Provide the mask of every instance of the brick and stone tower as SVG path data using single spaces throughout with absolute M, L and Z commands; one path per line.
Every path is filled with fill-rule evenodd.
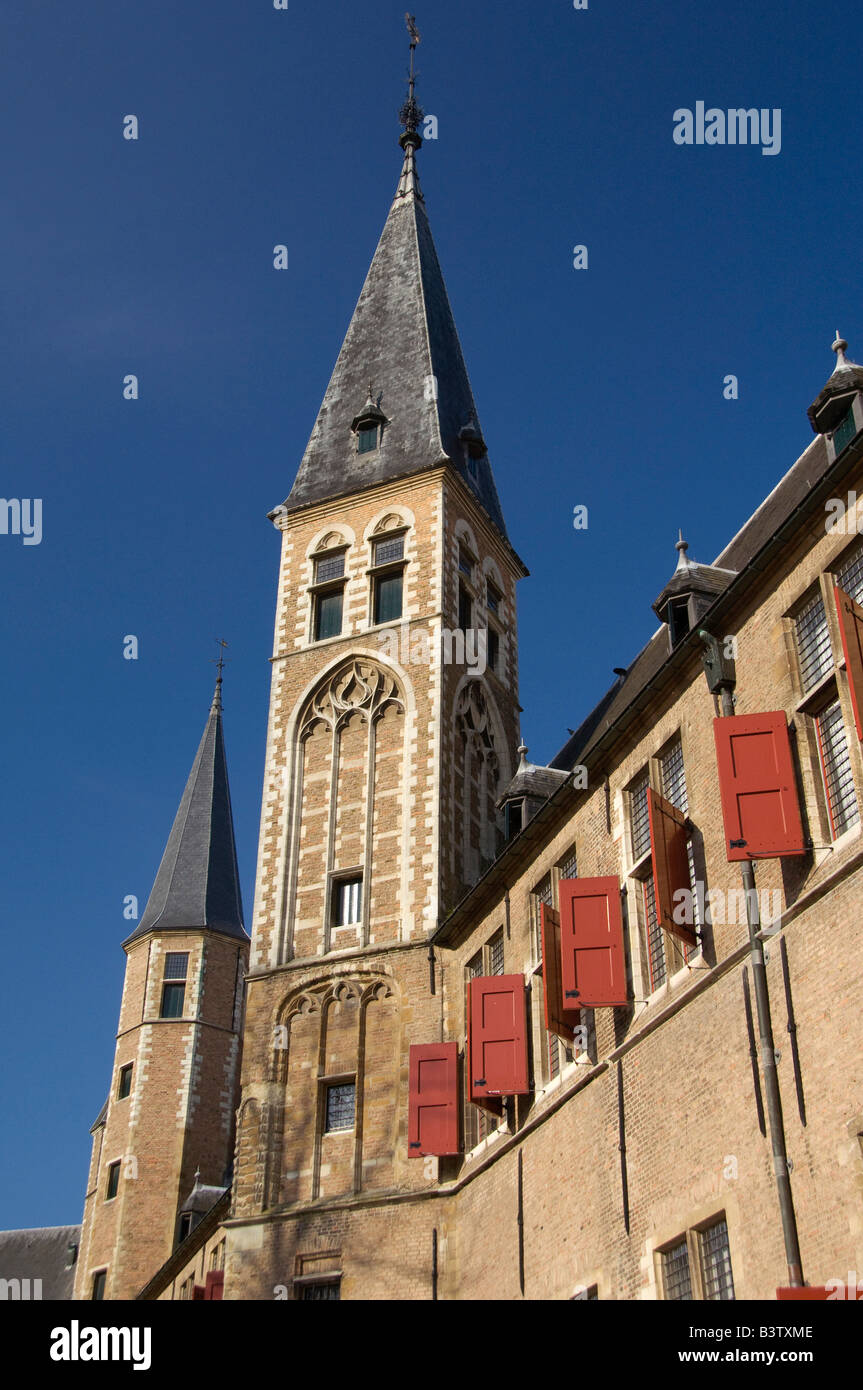
M 127 961 L 110 1094 L 93 1128 L 93 1145 L 75 1293 L 76 1298 L 133 1298 L 186 1233 L 180 1212 L 199 1175 L 199 1182 L 223 1189 L 229 1180 L 239 1083 L 243 994 L 250 942 L 244 927 L 222 727 L 220 676 L 210 713 L 144 914 L 124 946 Z
M 394 1197 L 393 1220 L 408 1219 L 403 1195 L 429 1184 L 421 1163 L 407 1160 L 407 1080 L 409 1043 L 441 1037 L 441 996 L 432 992 L 428 937 L 498 852 L 504 831 L 497 801 L 512 777 L 519 738 L 515 585 L 527 571 L 510 546 L 416 170 L 421 115 L 412 86 L 402 114 L 404 162 L 396 194 L 291 492 L 271 516 L 282 537 L 261 829 L 226 1298 L 272 1297 L 274 1288 L 304 1288 L 339 1260 L 363 1242 L 358 1231 L 371 1204 Z M 345 1275 L 343 1298 L 359 1292 Z

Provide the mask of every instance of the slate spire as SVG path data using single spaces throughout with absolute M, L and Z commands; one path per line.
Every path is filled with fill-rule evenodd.
M 147 905 L 139 924 L 125 944 L 153 930 L 207 929 L 246 940 L 222 725 L 221 668 L 208 718 Z
M 412 70 L 408 97 L 401 110 L 403 162 L 395 197 L 291 491 L 282 510 L 292 512 L 328 499 L 346 496 L 387 481 L 446 464 L 460 476 L 505 539 L 506 530 L 459 339 L 432 235 L 416 168 L 416 156 L 423 142 L 419 129 L 424 114 L 416 102 Z M 360 452 L 355 425 L 367 396 L 369 380 L 374 382 L 375 396 L 383 421 L 376 448 Z

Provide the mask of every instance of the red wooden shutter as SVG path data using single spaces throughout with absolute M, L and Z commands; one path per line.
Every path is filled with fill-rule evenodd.
M 649 788 L 647 796 L 657 917 L 660 926 L 693 947 L 698 943 L 692 926 L 674 922 L 675 894 L 682 889 L 691 895 L 692 889 L 689 866 L 687 833 L 685 829 L 683 813 L 664 798 Z
M 614 876 L 559 881 L 562 963 L 563 1004 L 566 1008 L 622 1006 L 628 1002 L 619 879 Z
M 202 1301 L 206 1299 L 206 1291 L 205 1287 L 194 1283 L 192 1297 L 193 1301 Z
M 470 1074 L 471 1100 L 482 1101 L 483 1097 L 522 1094 L 529 1092 L 527 1058 L 526 1005 L 525 981 L 522 975 L 478 976 L 470 981 Z
M 215 1300 L 223 1300 L 224 1274 L 224 1270 L 210 1270 L 206 1276 L 206 1283 L 204 1295 L 204 1299 Z
M 714 728 L 727 857 L 732 862 L 753 858 L 771 858 L 805 853 L 800 807 L 797 794 L 787 721 L 783 710 L 763 713 L 715 718 Z
M 858 737 L 863 740 L 863 608 L 845 592 L 837 584 L 834 589 L 845 661 Z
M 459 1153 L 458 1046 L 456 1042 L 424 1045 L 411 1045 L 409 1067 L 410 1086 L 408 1140 L 409 1157 L 453 1155 Z
M 804 1300 L 811 1301 L 825 1301 L 833 1294 L 834 1290 L 828 1290 L 826 1286 L 805 1286 L 801 1287 L 785 1287 L 777 1289 L 777 1300 L 784 1301 Z
M 574 1026 L 579 1020 L 579 1011 L 570 1009 L 567 1014 L 564 1010 L 563 992 L 561 972 L 561 937 L 559 912 L 541 902 L 542 967 L 546 1029 L 568 1042 L 574 1040 Z

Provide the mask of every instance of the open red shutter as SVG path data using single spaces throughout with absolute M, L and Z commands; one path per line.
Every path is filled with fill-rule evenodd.
M 458 1044 L 453 1042 L 425 1045 L 411 1045 L 409 1065 L 410 1093 L 409 1105 L 408 1152 L 410 1157 L 451 1155 L 459 1153 Z
M 563 1006 L 563 992 L 561 970 L 561 937 L 559 912 L 541 902 L 542 970 L 546 1029 L 568 1042 L 574 1040 L 574 1026 L 579 1020 L 579 1010 L 565 1012 Z
M 470 981 L 470 1099 L 481 1102 L 487 1096 L 526 1094 L 529 1090 L 527 1053 L 525 981 L 522 975 L 477 976 Z
M 674 922 L 675 894 L 681 890 L 692 893 L 688 853 L 688 842 L 683 813 L 650 787 L 647 795 L 657 918 L 661 927 L 692 946 L 697 945 L 697 938 L 692 926 Z
M 566 1008 L 618 1006 L 628 1003 L 619 880 L 616 876 L 560 880 L 559 884 L 562 966 L 563 1002 Z
M 727 857 L 732 862 L 753 858 L 769 858 L 806 853 L 786 716 L 783 711 L 715 718 L 714 728 Z
M 204 1299 L 215 1300 L 223 1300 L 224 1274 L 224 1270 L 210 1270 L 206 1276 L 206 1283 L 204 1295 Z
M 834 590 L 851 697 L 858 737 L 863 740 L 863 608 L 858 604 L 837 584 Z

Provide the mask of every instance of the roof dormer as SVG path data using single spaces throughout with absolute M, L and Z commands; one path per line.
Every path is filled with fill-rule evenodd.
M 687 556 L 688 544 L 684 541 L 680 530 L 676 547 L 679 557 L 675 571 L 652 606 L 659 619 L 668 626 L 671 648 L 675 647 L 699 622 L 702 616 L 736 576 L 736 571 L 690 561 Z

